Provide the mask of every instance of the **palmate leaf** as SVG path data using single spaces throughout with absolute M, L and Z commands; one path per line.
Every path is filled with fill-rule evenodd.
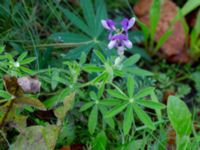
M 68 44 L 72 43 L 74 44 L 70 46 L 78 46 L 78 47 L 71 49 L 66 55 L 62 55 L 67 59 L 80 59 L 80 55 L 83 51 L 87 55 L 89 51 L 93 48 L 94 49 L 98 47 L 99 49 L 99 41 L 102 41 L 98 39 L 101 34 L 103 30 L 103 28 L 101 24 L 101 20 L 106 18 L 107 14 L 106 8 L 103 0 L 95 0 L 93 5 L 93 1 L 89 0 L 80 0 L 80 4 L 83 12 L 83 18 L 77 17 L 79 16 L 72 12 L 66 8 L 60 7 L 59 8 L 64 14 L 67 19 L 75 26 L 80 30 L 82 31 L 82 34 L 81 34 L 66 32 L 55 33 L 48 37 L 52 40 L 63 42 L 63 46 L 61 42 L 62 47 L 63 47 Z
M 82 19 L 77 16 L 72 12 L 69 11 L 69 10 L 65 8 L 59 7 L 59 8 L 64 14 L 71 22 L 73 25 L 74 25 L 83 32 L 90 36 L 92 36 L 92 35 L 88 26 L 84 23 Z
M 95 25 L 96 29 L 95 36 L 98 37 L 100 37 L 98 36 L 102 33 L 103 29 L 100 21 L 103 19 L 107 18 L 107 12 L 104 0 L 96 0 L 95 3 L 96 17 L 96 21 L 95 19 L 96 23 L 96 27 Z
M 86 20 L 88 26 L 91 31 L 92 34 L 94 34 L 95 30 L 95 17 L 92 1 L 90 0 L 80 0 L 80 4 L 82 8 L 85 20 Z

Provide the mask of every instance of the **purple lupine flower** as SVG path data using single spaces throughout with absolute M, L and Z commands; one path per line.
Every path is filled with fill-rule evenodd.
M 132 48 L 132 42 L 129 40 L 127 35 L 120 33 L 122 34 L 116 34 L 113 36 L 112 37 L 108 45 L 108 48 L 111 49 L 114 47 L 118 47 L 125 46 L 128 48 Z
M 109 41 L 108 48 L 111 49 L 115 47 L 116 47 L 119 55 L 123 55 L 126 48 L 132 48 L 132 43 L 128 38 L 128 30 L 133 26 L 135 22 L 135 18 L 134 17 L 129 20 L 126 18 L 121 21 L 121 24 L 122 28 L 123 29 L 119 30 L 115 28 L 115 24 L 111 19 L 103 20 L 101 22 L 104 28 L 108 29 L 110 32 L 108 37 Z M 115 31 L 115 33 L 113 36 L 113 32 Z

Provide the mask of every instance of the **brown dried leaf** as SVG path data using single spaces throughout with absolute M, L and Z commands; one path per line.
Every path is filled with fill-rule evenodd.
M 35 98 L 23 96 L 21 97 L 16 98 L 15 103 L 18 104 L 27 105 L 35 107 L 41 110 L 46 110 L 46 108 L 43 103 L 39 100 Z
M 32 150 L 54 150 L 56 143 L 57 138 L 59 130 L 59 127 L 54 125 L 49 125 L 47 126 L 32 126 L 27 128 L 17 136 L 16 141 L 12 144 L 10 148 L 13 150 L 21 150 L 25 149 Z
M 181 23 L 181 22 L 178 21 L 173 27 L 173 31 L 172 34 L 167 41 L 163 44 L 161 48 L 162 52 L 170 61 L 174 62 L 185 63 L 189 62 L 190 58 L 185 48 L 184 47 L 186 39 L 185 36 L 184 29 Z M 170 28 L 171 24 L 172 21 L 177 14 L 177 7 L 175 3 L 169 0 L 165 0 L 161 7 L 161 13 L 160 20 L 159 20 L 155 36 L 155 41 L 159 41 L 159 40 L 164 33 Z M 140 20 L 144 23 L 149 26 L 149 11 L 151 7 L 152 0 L 151 1 L 145 0 L 140 0 L 138 4 L 135 6 L 134 7 L 135 14 L 138 15 Z
M 35 93 L 40 91 L 40 88 L 41 84 L 39 80 L 35 77 L 24 76 L 26 77 L 22 77 L 17 79 L 18 83 L 22 88 L 25 93 Z
M 22 89 L 19 84 L 18 85 L 17 79 L 16 77 L 12 77 L 10 76 L 6 75 L 3 77 L 4 85 L 5 87 L 8 92 L 14 96 L 19 97 L 19 96 L 23 96 L 24 93 Z

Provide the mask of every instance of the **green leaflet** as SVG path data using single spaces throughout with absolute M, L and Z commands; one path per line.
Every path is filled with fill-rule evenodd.
M 140 90 L 139 92 L 134 95 L 134 99 L 139 99 L 146 96 L 150 95 L 154 90 L 156 88 L 152 87 L 145 87 L 145 88 Z
M 161 103 L 152 101 L 150 100 L 137 100 L 136 103 L 149 108 L 156 109 L 156 110 L 159 109 L 164 109 L 165 107 L 165 105 Z
M 133 111 L 132 106 L 133 105 L 129 104 L 126 110 L 124 115 L 123 128 L 124 133 L 126 136 L 129 132 L 133 123 L 133 119 L 134 119 L 133 115 Z
M 113 108 L 107 113 L 106 113 L 105 117 L 107 118 L 112 117 L 123 111 L 127 106 L 128 104 L 128 102 L 124 102 L 124 103 L 118 105 Z
M 89 116 L 88 125 L 88 127 L 90 134 L 93 134 L 95 130 L 97 124 L 98 116 L 98 110 L 97 105 L 95 105 L 92 110 Z
M 140 108 L 137 104 L 133 103 L 133 105 L 132 105 L 134 109 L 134 110 L 136 113 L 139 119 L 149 128 L 154 130 L 155 128 L 155 127 L 152 121 L 151 122 L 151 118 L 146 114 L 147 113 L 143 111 L 142 108 Z
M 134 82 L 135 82 L 132 76 L 129 75 L 127 80 L 127 84 L 128 92 L 129 97 L 133 97 L 134 92 L 134 88 L 135 84 Z

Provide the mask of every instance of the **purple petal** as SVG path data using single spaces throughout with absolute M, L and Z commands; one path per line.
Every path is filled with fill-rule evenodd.
M 110 32 L 108 38 L 109 40 L 113 40 L 112 39 L 113 35 L 112 37 L 112 32 Z
M 101 20 L 101 22 L 104 28 L 105 28 L 109 30 L 115 30 L 115 24 L 111 19 L 107 19 L 105 20 Z
M 124 40 L 123 42 L 126 47 L 130 49 L 131 47 L 132 49 L 132 42 L 129 40 Z
M 121 21 L 122 28 L 126 31 L 128 30 L 129 20 L 126 18 Z
M 110 30 L 110 27 L 108 25 L 106 20 L 101 20 L 102 26 L 107 29 Z
M 128 28 L 127 26 L 128 31 L 135 23 L 135 19 L 136 21 L 135 17 L 132 17 L 128 22 Z
M 108 45 L 108 48 L 111 49 L 115 46 L 117 41 L 115 40 L 111 40 Z
M 127 35 L 123 34 L 115 34 L 112 38 L 112 40 L 127 40 L 128 39 Z

